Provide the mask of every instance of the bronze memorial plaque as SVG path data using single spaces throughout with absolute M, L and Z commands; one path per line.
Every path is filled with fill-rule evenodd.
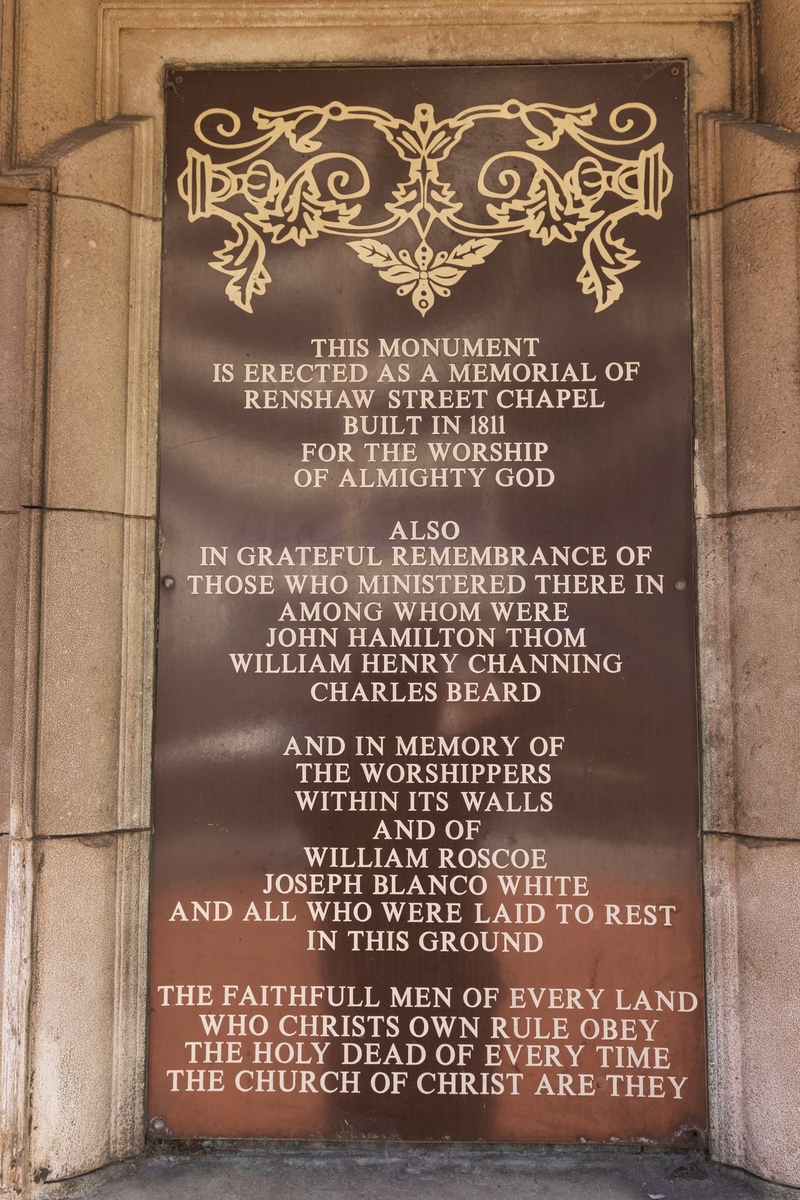
M 631 1141 L 703 1146 L 706 1125 L 691 501 L 691 399 L 684 65 L 673 61 L 590 65 L 171 71 L 167 81 L 167 169 L 162 331 L 161 544 L 154 813 L 149 1128 L 160 1137 L 376 1138 L 530 1142 Z

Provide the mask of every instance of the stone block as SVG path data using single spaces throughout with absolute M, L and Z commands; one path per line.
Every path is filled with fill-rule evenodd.
M 30 1073 L 32 1110 L 30 1168 L 35 1183 L 45 1184 L 85 1173 L 115 1159 L 128 1157 L 143 1150 L 147 953 L 147 897 L 149 838 L 146 832 L 35 840 L 36 901 L 31 999 Z
M 37 891 L 31 1010 L 30 1072 L 32 1081 L 31 1172 L 36 1183 L 68 1177 L 99 1167 L 109 1159 L 114 1063 L 115 960 L 117 836 L 109 834 L 97 837 L 45 839 L 38 842 L 35 851 Z
M 48 401 L 45 491 L 47 506 L 124 512 L 126 496 L 126 450 L 131 222 L 136 219 L 116 207 L 82 200 L 60 198 L 55 201 L 49 397 Z
M 800 680 L 797 669 L 797 649 L 800 644 L 800 512 L 751 514 L 730 519 L 731 631 L 731 673 L 734 704 L 734 763 L 736 828 L 739 833 L 765 837 L 800 837 Z
M 761 74 L 760 83 L 760 114 L 762 119 L 800 132 L 800 3 L 796 0 L 761 0 L 759 9 Z
M 0 511 L 12 511 L 19 506 L 19 486 L 24 379 L 27 243 L 27 206 L 0 206 Z
M 796 402 L 800 384 L 800 328 L 796 319 L 800 297 L 800 194 L 769 195 L 735 204 L 725 210 L 724 255 L 725 382 L 728 438 L 728 511 L 800 506 L 800 408 Z
M 88 833 L 144 824 L 146 817 L 146 750 L 149 726 L 137 708 L 148 685 L 152 615 L 153 525 L 149 521 L 91 513 L 51 512 L 45 515 L 43 541 L 41 684 L 37 809 L 37 832 L 51 834 Z
M 8 880 L 9 835 L 3 834 L 0 838 L 0 896 L 6 898 Z M 6 906 L 4 902 L 0 906 L 0 989 L 3 989 L 4 973 L 4 957 L 3 952 L 5 943 Z
M 701 700 L 701 746 L 703 813 L 703 829 L 731 831 L 735 828 L 734 754 L 730 638 L 729 522 L 725 518 L 705 518 L 697 522 L 698 651 L 699 681 Z
M 150 832 L 129 832 L 119 837 L 117 859 L 117 959 L 114 1058 L 114 1086 L 112 1101 L 110 1155 L 114 1159 L 128 1158 L 144 1151 L 147 1029 L 149 880 L 150 876 Z
M 692 284 L 694 378 L 695 513 L 699 517 L 727 511 L 727 419 L 725 399 L 725 352 L 723 262 L 722 244 L 724 215 L 720 212 L 708 212 L 691 220 Z
M 15 669 L 15 637 L 19 517 L 15 514 L 0 514 L 0 833 L 7 833 L 9 829 Z
M 17 160 L 21 163 L 31 162 L 49 145 L 75 129 L 88 125 L 94 120 L 97 60 L 97 0 L 71 0 L 68 5 L 54 3 L 50 0 L 26 0 L 16 15 L 15 43 L 16 57 L 15 82 L 17 91 L 14 118 Z
M 779 1183 L 800 1187 L 800 1126 L 797 1119 L 797 1097 L 800 1092 L 800 991 L 796 983 L 800 975 L 800 891 L 800 844 L 740 839 L 738 850 L 737 891 L 739 930 L 739 982 L 744 1160 L 739 1165 Z
M 737 882 L 737 837 L 707 833 L 703 839 L 707 1034 L 709 1105 L 709 1148 L 712 1159 L 730 1164 L 742 1165 L 746 1158 L 742 1109 L 741 1042 L 739 991 Z
M 57 151 L 56 193 L 63 196 L 94 200 L 113 205 L 137 214 L 158 218 L 160 213 L 154 203 L 148 169 L 152 155 L 152 121 L 120 118 L 112 124 L 91 126 L 75 133 L 61 143 Z
M 722 120 L 719 125 L 720 152 L 721 205 L 728 205 L 747 199 L 776 193 L 797 191 L 800 184 L 800 136 L 771 125 Z

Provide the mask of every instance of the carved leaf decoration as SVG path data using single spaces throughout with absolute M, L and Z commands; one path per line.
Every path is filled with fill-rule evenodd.
M 577 109 L 563 109 L 555 106 L 535 105 L 522 117 L 523 123 L 535 135 L 525 143 L 531 149 L 543 152 L 553 149 L 565 134 L 569 135 L 574 128 L 591 126 L 597 114 L 596 104 L 591 104 Z
M 462 278 L 465 272 L 450 266 L 446 266 L 438 269 L 431 270 L 428 274 L 426 282 L 433 293 L 445 298 L 450 295 L 452 286 Z M 415 305 L 419 307 L 414 297 L 411 298 Z M 433 295 L 431 295 L 429 307 L 433 302 Z
M 463 277 L 466 272 L 450 265 L 446 265 L 441 267 L 432 269 L 427 273 L 432 285 L 439 295 L 449 295 L 451 287 Z
M 639 260 L 634 257 L 635 251 L 626 246 L 623 239 L 614 239 L 611 234 L 622 214 L 616 213 L 608 217 L 587 236 L 583 246 L 584 266 L 577 277 L 577 282 L 581 284 L 583 293 L 596 296 L 596 313 L 607 308 L 621 295 L 624 288 L 618 276 L 639 265 Z
M 401 265 L 394 252 L 388 245 L 372 239 L 365 239 L 360 241 L 347 242 L 348 246 L 355 250 L 361 260 L 380 269 L 396 264 Z
M 275 217 L 271 223 L 272 239 L 275 244 L 292 241 L 303 247 L 309 239 L 318 238 L 320 231 L 319 212 L 321 205 L 321 196 L 315 180 L 309 172 L 305 172 L 289 180 L 277 203 Z
M 389 140 L 401 158 L 413 163 L 419 161 L 425 154 L 424 140 L 409 126 L 404 122 L 398 122 L 398 128 L 394 131 L 388 131 Z
M 384 270 L 379 271 L 380 276 L 385 280 L 392 283 L 403 284 L 410 284 L 416 282 L 420 277 L 420 272 L 414 268 L 410 268 L 400 263 L 396 263 L 391 265 Z M 408 294 L 398 289 L 398 294 L 403 295 Z
M 225 289 L 229 299 L 245 312 L 252 313 L 252 296 L 264 294 L 271 277 L 265 266 L 266 247 L 262 239 L 247 221 L 229 214 L 225 214 L 236 233 L 236 238 L 226 240 L 222 249 L 215 252 L 215 261 L 208 263 L 212 268 L 230 277 Z
M 456 201 L 456 194 L 450 184 L 437 178 L 429 181 L 426 197 L 427 209 L 439 215 L 450 214 L 457 212 L 463 208 L 463 203 Z
M 386 208 L 391 212 L 404 214 L 408 218 L 421 211 L 437 217 L 447 224 L 447 218 L 463 208 L 463 204 L 456 199 L 456 194 L 449 182 L 438 179 L 433 171 L 429 171 L 424 179 L 417 173 L 410 179 L 400 183 L 394 188 L 392 201 L 386 204 Z
M 403 181 L 394 189 L 392 202 L 387 203 L 386 207 L 390 212 L 402 213 L 409 217 L 420 210 L 424 203 L 422 185 L 419 179 Z
M 463 276 L 469 267 L 482 264 L 488 256 L 500 243 L 499 239 L 480 238 L 470 240 L 454 248 L 450 253 L 440 252 L 436 257 L 427 273 L 431 287 L 436 294 L 443 297 L 449 296 L 451 289 Z
M 287 180 L 281 179 L 280 189 L 273 184 L 269 195 L 274 200 L 271 206 L 262 205 L 263 215 L 258 222 L 271 236 L 272 243 L 279 244 L 292 241 L 302 246 L 322 233 L 347 228 L 360 214 L 361 206 L 334 195 L 324 196 L 313 171 L 324 163 L 330 167 L 332 156 L 319 156 L 305 164 Z M 347 177 L 346 169 L 329 172 L 327 187 L 331 188 L 331 180 Z
M 510 160 L 522 158 L 536 167 L 525 196 L 511 196 L 500 204 L 487 204 L 487 211 L 500 226 L 511 220 L 520 221 L 522 229 L 527 231 L 530 237 L 540 240 L 546 246 L 556 239 L 567 242 L 574 242 L 578 232 L 583 230 L 591 221 L 599 219 L 603 213 L 591 213 L 591 204 L 584 203 L 580 209 L 576 207 L 574 195 L 568 182 L 537 156 L 507 154 L 502 156 Z M 500 171 L 500 184 L 517 189 L 523 185 L 518 170 L 510 165 Z M 496 164 L 501 155 L 490 162 Z
M 292 148 L 301 153 L 313 153 L 321 148 L 321 143 L 314 140 L 328 122 L 330 105 L 327 109 L 309 105 L 290 110 L 276 112 L 255 108 L 252 115 L 255 126 L 265 133 L 265 144 L 268 148 L 284 136 Z M 315 119 L 313 124 L 304 128 L 298 128 L 302 123 Z
M 500 240 L 487 237 L 471 239 L 456 246 L 446 258 L 449 263 L 466 268 L 483 263 L 490 253 L 500 245 Z
M 436 122 L 433 107 L 429 104 L 420 104 L 415 107 L 415 118 L 413 124 L 399 119 L 382 125 L 385 135 L 401 158 L 413 163 L 424 159 L 430 162 L 440 161 L 445 158 L 462 135 L 464 127 L 457 118 Z
M 538 206 L 538 211 L 529 210 L 530 221 L 529 236 L 539 238 L 545 246 L 557 239 L 566 242 L 574 242 L 580 225 L 573 198 L 564 181 L 558 174 L 543 164 L 535 182 L 537 188 L 531 198 Z

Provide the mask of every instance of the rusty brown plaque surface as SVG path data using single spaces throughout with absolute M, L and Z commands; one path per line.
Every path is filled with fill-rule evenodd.
M 705 1108 L 691 515 L 691 433 L 684 66 L 660 62 L 609 65 L 171 72 L 167 84 L 168 161 L 162 322 L 161 553 L 153 859 L 149 1122 L 157 1136 L 435 1139 L 552 1142 L 648 1139 L 659 1143 L 704 1144 Z

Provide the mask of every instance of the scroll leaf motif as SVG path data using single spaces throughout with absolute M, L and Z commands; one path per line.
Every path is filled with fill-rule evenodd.
M 481 173 L 479 188 L 485 194 L 499 194 L 487 184 L 487 174 L 493 167 L 498 169 L 498 188 L 506 188 L 513 198 L 498 204 L 487 204 L 487 211 L 500 225 L 516 220 L 531 238 L 540 239 L 545 246 L 557 239 L 568 242 L 576 241 L 578 232 L 586 226 L 590 211 L 580 192 L 575 192 L 567 179 L 563 178 L 538 156 L 525 153 L 503 152 L 488 160 Z M 515 163 L 523 163 L 533 168 L 531 181 L 524 196 L 519 194 L 522 187 L 521 173 Z
M 252 114 L 256 137 L 240 141 L 241 119 L 228 109 L 207 109 L 195 122 L 196 137 L 206 146 L 235 156 L 222 163 L 190 146 L 178 186 L 192 221 L 217 216 L 228 222 L 234 232 L 208 265 L 228 276 L 226 294 L 239 308 L 251 313 L 253 297 L 264 295 L 271 278 L 266 266 L 266 243 L 303 246 L 325 234 L 350 237 L 349 245 L 424 316 L 439 297 L 446 298 L 468 269 L 481 265 L 507 235 L 523 234 L 544 244 L 582 242 L 583 265 L 576 278 L 584 294 L 593 296 L 598 313 L 615 302 L 624 291 L 620 277 L 640 264 L 635 252 L 615 232 L 621 221 L 632 215 L 659 220 L 674 177 L 664 162 L 664 143 L 653 144 L 632 158 L 627 148 L 649 139 L 657 126 L 655 111 L 639 101 L 621 105 L 608 115 L 609 138 L 591 131 L 598 113 L 594 104 L 576 108 L 514 100 L 477 106 L 437 122 L 432 104 L 419 104 L 410 123 L 383 110 L 334 102 L 324 106 L 309 105 L 274 113 L 257 107 Z M 386 217 L 361 225 L 362 199 L 370 195 L 371 183 L 366 165 L 352 154 L 322 148 L 329 127 L 350 121 L 366 122 L 384 136 L 408 171 L 382 206 Z M 451 182 L 439 172 L 466 132 L 485 120 L 520 123 L 524 141 L 518 150 L 503 150 L 484 161 L 476 180 L 476 194 L 483 199 L 486 219 L 469 220 Z M 280 140 L 306 160 L 285 177 L 266 154 Z M 577 148 L 580 156 L 562 175 L 543 156 L 566 141 Z M 384 239 L 410 223 L 418 239 L 416 250 L 394 249 Z M 430 243 L 437 230 L 466 237 L 453 248 L 434 250 Z
M 222 249 L 215 252 L 214 258 L 209 265 L 230 277 L 225 290 L 230 300 L 245 311 L 252 313 L 252 295 L 264 295 L 271 278 L 265 264 L 266 247 L 263 241 L 246 221 L 231 222 L 237 235 L 235 239 L 226 240 Z
M 596 311 L 600 311 L 610 306 L 622 294 L 623 288 L 619 275 L 639 265 L 639 260 L 634 257 L 634 251 L 627 247 L 622 239 L 615 239 L 611 236 L 612 222 L 608 219 L 591 231 L 583 245 L 584 266 L 578 276 L 584 294 L 596 296 Z

